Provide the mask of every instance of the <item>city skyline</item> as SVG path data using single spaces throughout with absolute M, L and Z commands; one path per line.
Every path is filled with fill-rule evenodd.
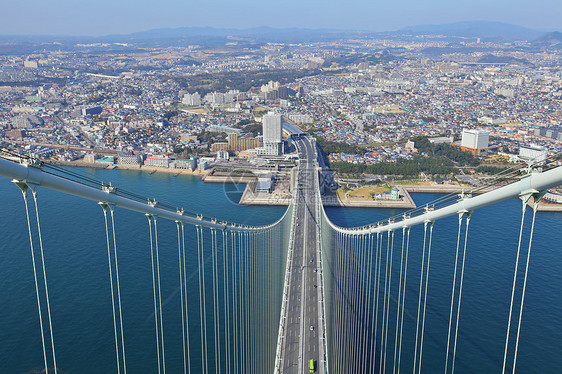
M 164 0 L 157 3 L 149 1 L 134 2 L 127 0 L 118 3 L 102 0 L 95 3 L 78 3 L 68 0 L 58 0 L 47 3 L 36 0 L 24 2 L 3 2 L 4 15 L 0 19 L 0 35 L 50 35 L 99 36 L 113 34 L 125 34 L 161 28 L 194 27 L 210 27 L 243 29 L 255 27 L 268 26 L 277 28 L 292 27 L 300 28 L 375 31 L 394 31 L 409 26 L 450 23 L 476 20 L 502 22 L 542 31 L 561 30 L 562 2 L 554 0 L 542 0 L 531 2 L 527 0 L 497 0 L 491 1 L 477 0 L 467 4 L 454 4 L 441 0 L 421 3 L 411 0 L 401 0 L 399 4 L 355 0 L 345 3 L 338 0 L 321 1 L 315 0 L 304 3 L 291 0 L 280 3 L 262 3 L 251 0 L 233 3 L 220 0 L 202 3 L 179 3 L 174 0 Z

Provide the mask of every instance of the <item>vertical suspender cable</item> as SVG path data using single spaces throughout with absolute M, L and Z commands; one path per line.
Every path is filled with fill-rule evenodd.
M 244 269 L 243 276 L 244 274 L 243 282 L 244 286 L 243 291 L 243 299 L 244 311 L 242 315 L 244 319 L 244 353 L 245 371 L 249 373 L 251 370 L 249 355 L 251 348 L 249 337 L 249 319 L 248 317 L 250 312 L 249 303 L 249 258 L 249 248 L 250 242 L 249 238 L 249 234 L 246 230 L 243 234 L 243 256 L 244 260 L 243 263 Z
M 272 323 L 271 308 L 272 295 L 271 280 L 273 275 L 277 279 L 271 259 L 271 251 L 273 247 L 271 244 L 271 238 L 273 229 L 269 229 L 264 237 L 263 248 L 266 264 L 268 264 L 267 271 L 262 276 L 266 284 L 264 293 L 263 308 L 264 317 L 268 327 L 271 331 L 275 331 Z M 276 334 L 266 334 L 266 345 L 265 349 L 268 359 L 263 361 L 264 363 L 261 369 L 264 371 L 271 371 L 273 368 L 270 361 L 270 353 L 274 358 L 275 354 L 271 352 L 271 338 Z
M 230 358 L 230 333 L 229 312 L 228 291 L 229 290 L 228 283 L 229 275 L 227 263 L 227 242 L 228 234 L 224 229 L 222 232 L 223 252 L 223 288 L 224 310 L 225 339 L 226 371 L 227 374 L 230 374 L 230 369 L 231 365 Z
M 357 314 L 357 331 L 356 338 L 354 343 L 357 348 L 354 357 L 354 362 L 358 363 L 361 362 L 363 348 L 361 345 L 363 334 L 364 309 L 366 298 L 364 297 L 365 277 L 364 264 L 365 266 L 365 234 L 358 234 L 359 248 L 357 260 L 358 286 L 357 308 L 356 306 Z
M 389 315 L 391 296 L 392 274 L 393 263 L 394 241 L 394 237 L 395 233 L 392 231 L 389 239 L 391 242 L 390 249 L 391 247 L 390 256 L 389 266 L 388 289 L 388 293 L 386 309 L 385 333 L 384 344 L 383 372 L 386 372 L 386 367 L 387 347 L 388 335 Z
M 38 311 L 40 326 L 41 337 L 45 368 L 45 372 L 48 373 L 48 365 L 45 342 L 43 323 L 42 317 L 41 304 L 38 285 L 36 265 L 33 240 L 31 227 L 27 194 L 28 185 L 23 185 L 17 184 L 22 192 L 25 206 L 27 221 L 31 252 L 35 285 L 37 300 Z
M 516 257 L 516 262 L 514 272 L 513 284 L 512 289 L 508 322 L 506 335 L 506 339 L 503 362 L 502 374 L 505 374 L 506 366 L 507 354 L 509 342 L 509 338 L 511 326 L 511 322 L 513 311 L 513 307 L 517 277 L 520 255 L 521 244 L 526 211 L 527 203 L 526 199 L 522 199 L 522 215 L 518 243 L 518 247 Z
M 347 349 L 349 353 L 348 359 L 346 361 L 349 370 L 356 370 L 357 358 L 358 350 L 360 325 L 359 324 L 360 300 L 359 300 L 361 289 L 361 276 L 360 259 L 362 248 L 361 244 L 362 240 L 361 235 L 349 235 L 350 241 L 350 247 L 348 251 L 348 255 L 350 258 L 350 265 L 348 268 L 349 277 L 351 282 L 345 288 L 349 294 L 349 327 L 346 333 L 350 335 L 349 343 L 347 345 Z
M 346 316 L 347 318 L 345 304 L 344 283 L 346 275 L 345 268 L 345 261 L 347 257 L 347 248 L 346 246 L 347 234 L 343 233 L 341 239 L 342 243 L 341 244 L 340 264 L 339 289 L 340 327 L 339 331 L 340 347 L 339 349 L 340 365 L 339 371 L 344 371 L 346 362 L 345 359 L 346 348 L 345 343 L 346 332 L 345 328 Z
M 334 295 L 332 305 L 334 312 L 334 317 L 331 322 L 331 327 L 333 330 L 334 337 L 332 340 L 332 352 L 334 352 L 334 361 L 333 366 L 335 371 L 339 373 L 341 357 L 340 356 L 341 349 L 340 324 L 336 324 L 334 321 L 341 321 L 340 315 L 341 311 L 339 307 L 340 297 L 338 284 L 341 277 L 341 273 L 339 270 L 340 266 L 341 248 L 341 239 L 342 233 L 336 232 L 335 244 L 334 262 L 332 274 L 333 278 L 333 293 Z
M 380 277 L 380 271 L 381 259 L 382 239 L 382 235 L 378 231 L 377 234 L 376 241 L 377 245 L 375 265 L 375 280 L 376 284 L 375 297 L 374 322 L 374 329 L 372 351 L 371 370 L 373 374 L 376 366 L 376 349 L 377 341 L 378 319 L 379 293 Z
M 114 331 L 115 347 L 116 353 L 117 373 L 120 374 L 120 363 L 118 343 L 118 334 L 117 330 L 116 317 L 114 295 L 114 291 L 112 269 L 110 247 L 109 228 L 108 224 L 107 211 L 107 204 L 102 204 L 101 206 L 103 210 L 104 216 L 106 234 L 107 250 L 108 260 L 108 264 L 110 283 L 111 298 L 112 308 L 113 321 Z
M 401 314 L 400 319 L 400 328 L 398 348 L 398 354 L 397 373 L 400 373 L 402 344 L 403 328 L 403 324 L 405 305 L 405 299 L 406 287 L 408 264 L 409 247 L 410 239 L 410 227 L 407 228 L 406 250 L 405 257 L 404 274 L 404 278 L 402 288 Z
M 472 212 L 468 212 L 466 216 L 464 246 L 461 267 L 461 272 L 459 290 L 457 304 L 457 310 L 455 330 L 453 350 L 451 374 L 454 374 L 456 354 L 457 344 L 458 330 L 460 313 L 462 292 L 463 287 L 464 275 L 465 264 L 467 245 L 468 235 L 469 229 L 469 225 Z
M 267 334 L 269 330 L 269 326 L 264 323 L 263 316 L 263 305 L 259 305 L 259 299 L 261 296 L 266 283 L 258 283 L 258 277 L 263 270 L 265 265 L 258 253 L 258 247 L 265 232 L 253 232 L 253 260 L 252 265 L 253 269 L 252 274 L 252 281 L 253 291 L 251 294 L 254 311 L 252 335 L 254 350 L 252 359 L 254 372 L 258 372 L 260 360 L 267 360 L 262 351 L 266 343 L 259 339 L 262 334 L 260 333 L 260 329 L 255 327 L 260 325 L 264 326 L 263 332 Z
M 427 234 L 427 230 L 428 220 L 424 224 L 424 235 L 422 251 L 422 259 L 420 269 L 420 276 L 419 293 L 417 313 L 416 325 L 415 347 L 414 352 L 413 373 L 416 373 L 417 356 L 418 348 L 419 324 L 420 315 L 421 307 L 422 294 L 423 282 L 423 276 L 425 260 L 425 253 Z
M 250 353 L 251 349 L 250 344 L 250 259 L 249 252 L 250 240 L 249 238 L 250 234 L 246 231 L 246 245 L 244 246 L 245 258 L 244 265 L 246 269 L 245 274 L 246 284 L 245 291 L 246 313 L 245 312 L 246 320 L 246 343 L 245 347 L 246 351 L 246 372 L 250 372 Z
M 49 327 L 53 360 L 54 369 L 54 373 L 57 374 L 57 370 L 55 350 L 53 334 L 51 314 L 50 307 L 50 301 L 47 284 L 45 264 L 43 247 L 41 229 L 38 211 L 37 198 L 37 191 L 32 189 L 32 193 L 34 200 L 35 208 L 38 231 L 38 235 L 40 247 L 40 251 L 42 267 L 44 284 L 45 290 L 45 295 L 47 308 L 47 312 Z
M 339 361 L 338 357 L 336 356 L 337 348 L 339 344 L 337 327 L 333 322 L 333 320 L 337 320 L 338 313 L 337 302 L 338 299 L 337 294 L 337 287 L 335 287 L 337 280 L 337 270 L 339 254 L 339 239 L 340 233 L 336 232 L 334 240 L 335 241 L 333 257 L 332 272 L 332 279 L 333 295 L 331 308 L 334 310 L 334 318 L 330 320 L 330 328 L 332 332 L 331 341 L 329 342 L 330 346 L 330 352 L 333 352 L 332 367 L 336 370 L 338 369 Z
M 379 363 L 379 373 L 382 373 L 383 363 L 384 359 L 385 345 L 385 326 L 387 299 L 387 293 L 389 270 L 389 260 L 391 237 L 390 239 L 391 231 L 388 231 L 386 255 L 385 266 L 385 280 L 384 284 L 383 305 L 381 324 L 381 349 Z
M 396 365 L 397 349 L 398 339 L 399 321 L 401 301 L 402 282 L 403 268 L 404 255 L 405 239 L 405 235 L 406 227 L 403 227 L 402 232 L 401 256 L 400 263 L 399 282 L 398 286 L 397 309 L 396 317 L 395 338 L 394 350 L 393 363 L 393 374 L 397 373 L 396 372 Z
M 217 285 L 217 242 L 216 231 L 213 229 L 211 229 L 211 245 L 212 273 L 213 281 L 212 279 L 213 295 L 213 316 L 214 338 L 214 346 L 215 368 L 215 372 L 220 373 L 220 355 L 219 351 L 220 347 L 219 330 L 218 312 L 217 309 L 218 308 L 217 301 L 218 296 Z
M 347 358 L 346 360 L 348 368 L 352 370 L 354 369 L 354 360 L 352 347 L 356 347 L 355 338 L 357 321 L 355 320 L 356 316 L 356 300 L 357 290 L 356 283 L 357 277 L 356 258 L 357 236 L 352 234 L 353 235 L 349 235 L 348 264 L 347 271 L 349 280 L 345 288 L 347 294 L 348 306 L 347 304 L 348 314 L 348 328 L 346 329 L 348 338 L 346 346 Z
M 182 326 L 182 344 L 183 360 L 183 364 L 184 374 L 188 373 L 187 372 L 186 349 L 185 319 L 184 306 L 183 278 L 183 273 L 182 258 L 181 247 L 180 222 L 176 221 L 177 234 L 178 246 L 178 257 L 179 271 L 180 293 L 181 320 Z
M 253 349 L 251 336 L 250 332 L 251 328 L 250 323 L 250 316 L 253 312 L 252 310 L 251 299 L 250 299 L 252 287 L 251 280 L 251 266 L 250 262 L 251 256 L 253 234 L 248 232 L 245 233 L 246 239 L 245 255 L 246 259 L 245 263 L 246 269 L 246 311 L 245 315 L 246 319 L 246 354 L 247 360 L 248 372 L 252 372 L 252 361 L 251 356 Z
M 261 254 L 258 254 L 258 247 L 262 238 L 263 238 L 264 232 L 254 233 L 254 259 L 253 261 L 254 269 L 252 273 L 253 277 L 254 292 L 252 293 L 253 297 L 253 304 L 256 312 L 257 318 L 256 320 L 266 327 L 263 331 L 267 334 L 269 327 L 263 319 L 263 304 L 259 305 L 259 296 L 263 295 L 263 292 L 265 285 L 264 283 L 258 283 L 258 275 L 265 269 L 265 265 L 261 259 Z M 265 342 L 259 341 L 260 333 L 260 329 L 255 327 L 259 326 L 254 323 L 253 326 L 254 345 L 255 349 L 254 354 L 254 372 L 259 371 L 259 362 L 268 360 L 264 354 L 263 349 L 265 346 Z M 255 259 L 260 258 L 259 266 Z M 261 356 L 257 354 L 261 352 Z
M 202 369 L 203 373 L 208 373 L 208 362 L 207 339 L 206 312 L 205 287 L 204 257 L 204 249 L 203 230 L 201 226 L 197 226 L 198 242 L 198 250 L 199 272 L 199 285 L 200 307 L 201 336 L 202 348 Z
M 157 351 L 158 373 L 161 373 L 161 360 L 160 341 L 159 330 L 157 306 L 156 285 L 155 269 L 154 262 L 154 255 L 153 234 L 152 225 L 153 217 L 147 214 L 149 226 L 150 245 L 152 277 L 153 289 L 154 312 L 155 320 L 156 344 Z
M 261 310 L 262 306 L 256 303 L 256 293 L 259 292 L 256 286 L 256 276 L 259 271 L 258 266 L 256 266 L 257 261 L 256 254 L 256 248 L 260 237 L 262 233 L 252 232 L 251 234 L 251 256 L 252 260 L 251 269 L 251 277 L 250 300 L 252 314 L 249 319 L 252 323 L 251 336 L 251 344 L 252 348 L 250 352 L 251 356 L 251 360 L 252 372 L 258 372 L 257 367 L 259 355 L 262 347 L 258 346 L 258 334 L 254 326 L 262 326 L 263 332 L 268 331 L 267 326 L 261 320 Z
M 462 224 L 462 220 L 465 212 L 461 212 L 458 216 L 458 231 L 456 248 L 456 252 L 454 266 L 454 272 L 453 276 L 451 296 L 450 309 L 448 329 L 447 344 L 446 350 L 445 373 L 446 374 L 448 370 L 448 366 L 449 352 L 451 331 L 453 312 L 454 299 L 456 286 L 456 279 L 458 263 L 458 258 L 460 243 L 460 239 Z
M 246 259 L 243 257 L 244 251 L 243 247 L 245 243 L 244 240 L 245 234 L 242 232 L 238 234 L 239 244 L 238 249 L 239 253 L 238 260 L 239 264 L 238 275 L 239 288 L 238 297 L 239 314 L 238 314 L 240 330 L 239 329 L 240 352 L 240 356 L 241 370 L 244 374 L 248 372 L 245 359 L 245 355 L 247 347 L 245 340 L 245 294 L 244 271 L 243 265 Z
M 216 335 L 217 331 L 216 321 L 215 317 L 216 317 L 215 291 L 215 260 L 214 255 L 215 245 L 213 232 L 214 230 L 212 227 L 210 230 L 210 236 L 211 246 L 210 244 L 211 254 L 210 258 L 211 260 L 211 276 L 212 280 L 211 284 L 212 290 L 211 288 L 212 303 L 213 307 L 212 312 L 212 318 L 211 323 L 213 327 L 213 343 L 214 349 L 213 351 L 214 355 L 214 359 L 211 360 L 215 365 L 215 372 L 217 372 L 216 366 L 217 364 L 217 339 Z
M 116 279 L 116 283 L 118 299 L 119 315 L 120 325 L 122 352 L 123 364 L 123 368 L 124 374 L 126 374 L 125 346 L 124 339 L 123 323 L 122 312 L 122 307 L 120 291 L 119 271 L 118 262 L 116 243 L 115 225 L 114 216 L 114 210 L 112 206 L 109 206 L 110 211 L 111 215 L 112 227 L 113 239 L 114 253 L 115 265 Z M 162 342 L 162 349 L 163 347 L 163 340 Z
M 533 213 L 531 229 L 527 256 L 524 276 L 524 280 L 522 292 L 518 323 L 517 328 L 516 340 L 512 372 L 514 374 L 516 365 L 520 332 L 524 301 L 526 290 L 528 271 L 530 258 L 533 239 L 535 223 L 536 213 L 538 208 L 539 202 L 537 197 L 535 196 L 533 206 Z
M 280 269 L 286 269 L 281 261 L 277 266 L 274 262 L 274 257 L 272 251 L 274 241 L 278 238 L 282 238 L 283 233 L 278 235 L 278 232 L 285 233 L 285 225 L 283 225 L 278 228 L 271 229 L 267 238 L 267 245 L 266 249 L 267 263 L 270 264 L 270 269 L 275 275 L 274 279 L 266 275 L 268 286 L 266 309 L 268 316 L 268 320 L 272 330 L 275 332 L 277 327 L 275 315 L 277 310 L 281 310 L 276 308 L 278 301 L 281 306 L 284 295 L 283 294 L 282 288 L 277 287 L 279 281 L 283 279 L 283 273 L 280 272 Z M 275 344 L 276 340 L 276 334 L 272 333 L 268 341 L 268 352 L 270 352 L 271 356 L 267 370 L 270 371 L 275 368 L 276 364 L 275 360 L 276 354 L 276 348 Z M 283 250 L 278 251 L 285 258 L 288 256 L 284 250 L 291 244 L 287 241 L 287 246 L 283 246 L 283 240 L 279 240 L 279 244 Z M 280 288 L 282 292 L 277 292 Z
M 185 315 L 185 333 L 186 339 L 187 361 L 187 372 L 191 374 L 190 349 L 190 345 L 189 322 L 188 303 L 187 280 L 187 268 L 185 244 L 185 232 L 184 225 L 185 224 L 181 223 L 182 245 L 182 256 L 183 288 L 182 293 L 183 291 L 184 308 L 183 308 Z
M 239 355 L 240 369 L 242 373 L 247 373 L 243 358 L 245 353 L 243 323 L 243 300 L 242 295 L 243 291 L 242 276 L 242 255 L 243 237 L 243 233 L 238 233 L 238 273 L 237 271 L 238 279 L 237 278 L 238 286 L 238 296 L 238 325 Z
M 254 304 L 255 288 L 255 282 L 254 282 L 256 271 L 254 266 L 256 259 L 255 255 L 256 237 L 256 232 L 249 233 L 250 239 L 250 257 L 252 262 L 253 263 L 249 264 L 250 268 L 250 283 L 249 287 L 250 307 L 250 321 L 256 321 L 256 315 L 258 311 L 258 307 Z M 250 353 L 251 371 L 256 372 L 255 362 L 256 363 L 255 357 L 257 348 L 255 344 L 255 339 L 254 330 L 251 325 L 250 338 Z
M 379 236 L 379 263 L 377 269 L 377 302 L 375 324 L 375 350 L 377 347 L 376 342 L 378 326 L 379 326 L 378 320 L 379 318 L 379 312 L 380 290 L 382 293 L 382 286 L 379 287 L 381 279 L 381 271 L 382 271 L 381 267 L 382 263 L 384 239 L 384 235 L 381 233 Z M 381 319 L 381 348 L 382 346 L 382 317 Z M 379 351 L 379 360 L 381 359 Z
M 432 240 L 433 228 L 434 222 L 430 222 L 430 226 L 429 243 L 428 248 L 427 265 L 425 283 L 425 290 L 423 312 L 420 343 L 419 366 L 418 373 L 421 374 L 422 360 L 423 347 L 424 341 L 424 335 L 425 323 L 427 298 L 428 286 L 428 282 L 430 266 L 430 259 L 432 244 Z
M 352 330 L 351 326 L 353 325 L 352 321 L 353 313 L 353 300 L 349 292 L 351 283 L 354 276 L 353 271 L 351 268 L 353 259 L 353 255 L 348 254 L 351 252 L 354 238 L 354 235 L 347 235 L 346 242 L 346 260 L 345 277 L 346 281 L 344 286 L 345 298 L 345 308 L 346 316 L 345 320 L 346 324 L 345 331 L 345 341 L 344 345 L 345 357 L 345 363 L 349 368 L 351 360 L 350 355 L 351 347 L 353 346 L 352 339 Z
M 372 282 L 373 286 L 369 291 L 372 295 L 371 310 L 371 314 L 369 317 L 370 333 L 369 349 L 370 353 L 369 358 L 369 373 L 373 372 L 374 363 L 376 355 L 376 349 L 375 345 L 376 340 L 375 331 L 375 306 L 377 301 L 376 297 L 377 273 L 377 266 L 379 239 L 379 234 L 377 233 L 375 237 L 372 239 L 374 244 L 373 247 L 373 255 L 369 267 L 374 270 L 374 275 L 372 278 Z
M 350 246 L 349 241 L 351 236 L 346 234 L 344 237 L 344 252 L 345 254 L 343 263 L 344 263 L 341 291 L 342 297 L 343 313 L 344 317 L 342 321 L 343 329 L 342 333 L 343 347 L 343 360 L 342 369 L 349 365 L 349 357 L 348 359 L 349 348 L 348 341 L 350 332 L 348 327 L 350 315 L 350 308 L 348 304 L 348 290 L 349 264 L 350 260 L 349 251 Z
M 231 297 L 232 303 L 232 320 L 233 342 L 233 363 L 234 373 L 237 374 L 238 372 L 238 334 L 237 313 L 238 309 L 237 304 L 237 289 L 236 266 L 236 232 L 231 230 L 231 243 L 232 249 L 231 256 L 231 267 L 232 293 Z
M 238 255 L 237 250 L 237 240 L 238 232 L 232 232 L 232 258 L 231 256 L 232 264 L 232 283 L 233 293 L 232 297 L 233 301 L 233 321 L 234 343 L 234 364 L 235 374 L 238 374 L 240 365 L 239 362 L 240 353 L 239 344 L 239 330 L 238 307 L 238 289 L 239 285 L 238 276 L 239 267 L 236 266 L 237 262 Z
M 370 244 L 370 234 L 366 234 L 363 239 L 364 243 L 364 254 L 362 259 L 363 271 L 363 284 L 364 286 L 362 296 L 363 300 L 362 321 L 361 341 L 362 342 L 358 343 L 362 345 L 361 350 L 361 354 L 360 359 L 366 366 L 367 359 L 366 355 L 367 351 L 366 337 L 368 329 L 368 319 L 370 308 L 370 279 L 369 266 L 371 257 Z
M 361 309 L 361 319 L 360 324 L 361 328 L 358 344 L 360 348 L 359 352 L 358 360 L 364 364 L 366 360 L 365 354 L 366 350 L 366 343 L 365 345 L 367 326 L 367 317 L 369 314 L 369 291 L 368 286 L 370 277 L 368 271 L 368 266 L 370 258 L 370 252 L 368 247 L 370 242 L 369 239 L 369 234 L 365 235 L 362 235 L 362 249 L 361 262 L 360 262 L 362 277 L 360 298 L 362 306 Z
M 369 325 L 371 306 L 371 295 L 372 273 L 372 256 L 373 258 L 372 234 L 368 234 L 366 238 L 366 255 L 367 257 L 365 262 L 366 290 L 366 306 L 364 315 L 365 321 L 364 320 L 365 325 L 363 333 L 363 353 L 362 362 L 366 364 L 368 361 L 368 337 Z
M 217 233 L 214 229 L 214 234 L 215 246 L 214 250 L 215 252 L 215 268 L 216 288 L 215 292 L 216 308 L 215 318 L 217 329 L 217 354 L 218 360 L 217 364 L 218 366 L 217 373 L 222 373 L 222 357 L 221 352 L 222 346 L 221 341 L 221 329 L 220 307 L 219 296 L 220 298 L 219 289 L 219 256 L 218 258 L 219 248 Z
M 202 244 L 200 235 L 201 227 L 197 225 L 196 230 L 198 246 L 197 250 L 198 254 L 198 264 L 199 298 L 200 320 L 201 351 L 201 371 L 205 374 L 206 361 L 205 357 L 206 351 L 204 348 L 205 337 L 204 326 L 203 319 L 204 321 L 204 314 L 203 310 L 204 306 L 203 301 L 203 285 L 201 263 L 201 248 Z
M 374 358 L 372 348 L 372 344 L 373 338 L 372 333 L 374 320 L 374 316 L 373 316 L 375 308 L 374 307 L 375 302 L 374 291 L 376 281 L 372 271 L 376 272 L 375 264 L 376 258 L 376 249 L 377 247 L 375 239 L 377 237 L 373 234 L 370 234 L 369 239 L 369 247 L 370 257 L 368 261 L 369 278 L 368 291 L 369 295 L 368 297 L 369 309 L 367 319 L 367 324 L 368 328 L 366 346 L 366 364 L 368 364 L 370 369 L 372 362 Z
M 162 368 L 163 374 L 166 373 L 164 341 L 163 320 L 161 283 L 160 271 L 159 254 L 158 232 L 157 225 L 157 220 L 156 216 L 153 217 L 154 225 L 155 251 L 156 255 L 157 282 L 158 284 L 158 295 L 160 327 L 161 344 L 162 364 Z
M 371 317 L 373 309 L 374 311 L 373 302 L 374 298 L 372 294 L 373 282 L 374 282 L 373 275 L 373 260 L 375 257 L 374 250 L 375 248 L 373 238 L 373 234 L 369 234 L 367 237 L 367 259 L 366 263 L 367 289 L 367 309 L 365 313 L 365 336 L 363 342 L 363 347 L 364 353 L 363 362 L 367 365 L 369 364 L 371 351 L 370 347 L 371 336 L 370 338 L 370 333 L 372 326 Z
M 342 314 L 341 301 L 341 278 L 342 280 L 341 262 L 343 250 L 343 244 L 342 242 L 343 234 L 338 231 L 336 238 L 336 243 L 337 253 L 335 253 L 335 258 L 333 275 L 334 279 L 334 301 L 335 317 L 332 321 L 338 321 L 338 323 L 332 322 L 334 333 L 334 354 L 337 355 L 337 360 L 334 364 L 334 368 L 336 372 L 341 372 L 341 355 L 342 349 L 341 326 Z
M 249 274 L 250 268 L 249 259 L 250 234 L 246 231 L 245 260 L 245 297 L 246 309 L 245 313 L 246 321 L 246 344 L 245 346 L 246 352 L 247 372 L 251 371 L 250 353 L 251 349 L 250 342 L 250 305 L 250 296 L 249 292 L 250 284 L 250 278 Z

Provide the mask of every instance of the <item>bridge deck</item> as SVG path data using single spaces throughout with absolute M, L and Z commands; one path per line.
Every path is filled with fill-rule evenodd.
M 319 243 L 318 218 L 318 213 L 316 201 L 315 176 L 316 171 L 313 146 L 307 137 L 296 141 L 296 145 L 301 155 L 301 163 L 299 167 L 299 184 L 296 191 L 297 195 L 293 230 L 292 255 L 289 261 L 289 269 L 287 301 L 284 312 L 284 335 L 282 339 L 280 373 L 300 373 L 309 372 L 309 360 L 315 360 L 316 372 L 325 373 L 324 332 L 322 317 L 322 284 L 321 279 L 322 273 Z

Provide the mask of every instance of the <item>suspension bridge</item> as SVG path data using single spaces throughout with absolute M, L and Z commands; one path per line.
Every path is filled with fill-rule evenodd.
M 455 254 L 449 289 L 450 302 L 445 317 L 446 340 L 441 344 L 441 371 L 453 373 L 456 369 L 466 256 L 470 248 L 470 222 L 474 212 L 481 208 L 516 198 L 521 200 L 520 216 L 513 224 L 519 226 L 509 307 L 502 345 L 503 356 L 497 358 L 497 371 L 516 372 L 524 305 L 538 203 L 547 189 L 562 184 L 562 167 L 556 167 L 556 163 L 506 172 L 495 179 L 497 187 L 490 192 L 470 191 L 445 196 L 420 208 L 360 227 L 345 228 L 332 223 L 322 206 L 320 188 L 321 169 L 314 141 L 305 133 L 293 138 L 300 157 L 292 202 L 279 220 L 266 226 L 250 226 L 209 218 L 157 200 L 144 197 L 74 172 L 6 151 L 0 156 L 0 176 L 8 178 L 21 190 L 31 262 L 30 276 L 34 279 L 38 329 L 37 338 L 41 343 L 44 373 L 64 372 L 64 364 L 57 360 L 57 327 L 50 301 L 48 276 L 51 270 L 45 266 L 45 258 L 49 256 L 49 245 L 41 231 L 41 189 L 50 189 L 92 201 L 100 206 L 107 259 L 106 274 L 111 302 L 107 312 L 112 321 L 111 341 L 115 372 L 126 373 L 131 364 L 127 325 L 127 306 L 123 302 L 119 258 L 119 226 L 116 221 L 120 210 L 132 211 L 145 216 L 145 246 L 150 258 L 154 367 L 144 369 L 151 372 L 214 373 L 422 373 L 427 354 L 435 355 L 434 348 L 428 353 L 426 320 L 432 305 L 428 292 L 436 227 L 448 217 L 457 217 L 455 239 L 449 244 Z M 163 252 L 176 252 L 178 315 L 173 331 L 182 331 L 173 342 L 167 334 L 166 296 L 162 279 L 171 269 L 161 267 Z M 164 224 L 174 224 L 174 244 L 163 240 Z M 419 272 L 412 287 L 412 251 L 418 252 L 415 269 Z

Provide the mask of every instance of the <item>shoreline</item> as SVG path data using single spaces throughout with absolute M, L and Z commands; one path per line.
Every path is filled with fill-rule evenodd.
M 48 161 L 49 164 L 57 165 L 79 167 L 86 167 L 102 169 L 113 170 L 115 169 L 120 170 L 129 170 L 146 172 L 150 174 L 159 173 L 198 176 L 203 178 L 210 173 L 211 169 L 205 170 L 205 171 L 185 169 L 175 169 L 149 166 L 117 165 L 104 164 L 100 163 L 91 163 L 80 161 Z
M 286 206 L 291 202 L 291 195 L 287 195 L 287 192 L 280 194 L 274 192 L 270 194 L 262 193 L 257 194 L 250 190 L 250 186 L 255 187 L 256 177 L 242 175 L 238 177 L 221 175 L 217 176 L 212 175 L 213 168 L 204 171 L 184 169 L 174 169 L 159 167 L 153 167 L 125 165 L 114 165 L 98 163 L 91 163 L 80 161 L 69 161 L 49 160 L 45 162 L 55 165 L 113 170 L 133 170 L 145 172 L 150 174 L 161 173 L 180 175 L 199 176 L 204 183 L 245 183 L 246 186 L 238 205 Z M 396 184 L 402 196 L 400 200 L 390 200 L 386 199 L 376 200 L 359 200 L 341 199 L 331 196 L 322 196 L 323 206 L 334 207 L 382 208 L 409 209 L 415 209 L 416 205 L 411 197 L 410 193 L 438 193 L 443 194 L 468 192 L 473 187 L 453 185 L 405 185 Z M 548 212 L 562 212 L 562 204 L 556 204 L 540 202 L 537 211 Z M 485 188 L 476 192 L 479 194 L 491 191 L 491 188 Z M 532 198 L 527 204 L 532 207 L 533 202 Z

